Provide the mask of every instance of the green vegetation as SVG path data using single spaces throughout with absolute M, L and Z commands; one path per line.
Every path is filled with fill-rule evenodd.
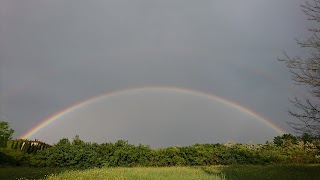
M 33 141 L 21 139 L 17 139 L 19 140 L 8 140 L 6 144 L 6 146 L 9 150 L 10 149 L 20 150 L 29 154 L 33 153 L 34 154 L 39 150 L 45 149 L 51 147 L 51 145 L 49 145 L 43 142 L 37 140 Z
M 10 127 L 9 123 L 4 121 L 0 121 L 0 147 L 6 147 L 6 145 L 7 141 L 11 139 L 12 137 L 13 132 L 14 134 L 14 130 L 10 128 L 8 127 Z
M 126 141 L 120 140 L 114 143 L 105 143 L 101 144 L 84 142 L 77 136 L 71 143 L 66 137 L 53 146 L 45 149 L 39 149 L 36 151 L 26 151 L 22 148 L 0 148 L 0 165 L 44 167 L 79 168 L 112 167 L 156 167 L 179 166 L 199 166 L 222 165 L 251 164 L 255 165 L 278 164 L 315 164 L 320 163 L 320 141 L 307 135 L 297 137 L 286 134 L 274 138 L 274 142 L 267 142 L 263 144 L 240 144 L 236 143 L 218 144 L 197 144 L 190 146 L 153 149 L 145 145 L 136 145 L 130 144 Z
M 234 165 L 230 166 L 208 166 L 186 167 L 139 167 L 127 168 L 123 167 L 111 168 L 98 168 L 83 170 L 72 170 L 53 168 L 29 168 L 25 167 L 5 168 L 0 168 L 0 179 L 47 179 L 51 180 L 68 179 L 157 179 L 204 179 L 216 180 L 233 179 L 241 180 L 256 179 L 288 180 L 295 179 L 309 179 L 307 180 L 319 179 L 320 173 L 320 165 Z
M 13 179 L 43 179 L 48 176 L 53 174 L 57 174 L 62 172 L 66 170 L 65 169 L 59 168 L 42 168 L 22 167 L 1 167 L 0 165 L 0 179 L 8 180 Z
M 195 167 L 179 167 L 145 168 L 111 168 L 93 169 L 82 171 L 68 171 L 58 175 L 53 175 L 48 177 L 49 180 L 70 179 L 153 179 L 157 180 L 174 179 L 191 179 L 216 180 L 235 179 L 239 180 L 258 179 L 279 179 L 283 180 L 290 179 L 306 179 L 310 180 L 319 178 L 320 172 L 320 166 L 298 166 L 294 165 L 286 166 L 278 166 L 244 165 L 239 166 L 217 166 Z
M 275 137 L 273 142 L 267 142 L 263 144 L 244 144 L 234 143 L 218 144 L 196 144 L 191 146 L 151 149 L 150 146 L 141 144 L 137 145 L 129 144 L 128 141 L 120 140 L 114 143 L 104 143 L 102 144 L 83 142 L 77 134 L 71 142 L 66 138 L 61 139 L 58 143 L 52 146 L 44 144 L 39 141 L 17 140 L 6 140 L 6 147 L 0 147 L 0 179 L 41 179 L 45 178 L 50 179 L 295 179 L 316 179 L 320 174 L 320 165 L 314 165 L 320 163 L 320 140 L 307 134 L 298 137 L 288 134 Z M 284 165 L 286 164 L 298 164 L 296 165 Z
M 218 169 L 216 170 L 217 174 L 216 175 L 212 175 L 205 172 L 200 168 L 184 167 L 173 167 L 151 168 L 145 168 L 138 167 L 134 168 L 111 168 L 93 169 L 81 171 L 68 171 L 58 175 L 53 175 L 46 178 L 50 180 L 67 179 L 133 179 L 131 180 L 140 179 L 164 179 L 162 180 L 171 179 L 213 179 L 220 180 L 222 176 L 219 173 Z
M 83 142 L 77 134 L 71 143 L 67 138 L 61 139 L 58 143 L 52 146 L 44 144 L 39 141 L 17 140 L 10 140 L 6 141 L 6 147 L 0 147 L 0 179 L 41 179 L 45 178 L 50 179 L 295 179 L 316 179 L 320 174 L 320 140 L 307 134 L 300 136 L 295 136 L 288 134 L 275 137 L 273 142 L 267 142 L 263 144 L 241 144 L 237 143 L 215 144 L 196 144 L 191 146 L 159 148 L 160 149 L 151 149 L 150 146 L 141 144 L 137 145 L 129 144 L 128 141 L 120 140 L 114 143 L 104 143 L 102 144 Z M 297 164 L 295 165 L 285 165 L 287 164 Z
M 224 144 L 197 144 L 190 146 L 153 149 L 145 145 L 134 145 L 130 144 L 126 141 L 120 140 L 114 143 L 105 143 L 101 144 L 91 143 L 86 143 L 82 141 L 77 136 L 71 144 L 67 139 L 60 140 L 59 143 L 50 148 L 40 150 L 34 155 L 30 159 L 29 165 L 40 167 L 62 167 L 83 168 L 106 167 L 150 167 L 155 166 L 159 167 L 170 166 L 198 166 L 221 165 L 250 164 L 290 164 L 294 163 L 307 164 L 314 164 L 320 162 L 320 141 L 309 136 L 305 135 L 298 137 L 286 134 L 274 138 L 274 142 L 267 142 L 264 144 L 234 144 L 230 143 Z

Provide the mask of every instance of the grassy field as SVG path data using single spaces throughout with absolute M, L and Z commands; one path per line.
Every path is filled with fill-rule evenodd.
M 0 168 L 0 179 L 43 179 L 45 178 L 50 180 L 75 179 L 134 179 L 154 179 L 158 180 L 171 179 L 195 179 L 204 179 L 202 180 L 210 179 L 215 180 L 234 179 L 238 180 L 245 179 L 277 179 L 281 180 L 308 179 L 308 180 L 319 179 L 320 175 L 320 165 L 269 165 L 265 166 L 257 165 L 239 165 L 235 166 L 219 166 L 197 167 L 151 167 L 147 168 L 143 167 L 129 168 L 108 168 L 81 170 L 69 170 L 53 168 L 46 168 L 42 169 L 38 168 Z

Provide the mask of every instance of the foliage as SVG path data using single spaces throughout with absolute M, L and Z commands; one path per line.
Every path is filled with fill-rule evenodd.
M 273 142 L 276 146 L 280 146 L 283 145 L 284 141 L 289 141 L 294 144 L 296 144 L 298 142 L 298 138 L 290 134 L 283 134 L 282 136 L 278 136 L 274 137 Z
M 72 144 L 75 145 L 80 145 L 84 143 L 80 138 L 80 137 L 81 136 L 77 135 L 73 138 Z M 66 139 L 65 137 L 64 139 Z M 62 138 L 62 140 L 63 140 L 63 139 Z M 61 140 L 60 139 L 60 141 L 61 141 Z M 67 142 L 66 141 L 66 143 L 67 143 Z
M 319 179 L 320 166 L 318 165 L 262 165 L 236 165 L 232 166 L 224 166 L 216 168 L 208 167 L 210 168 L 204 167 L 208 173 L 216 173 L 216 169 L 220 170 L 221 173 L 224 174 L 226 179 L 248 180 L 249 179 L 257 179 L 261 180 L 266 179 L 278 180 L 305 179 L 312 180 Z
M 62 138 L 64 139 L 60 139 L 58 143 L 55 145 L 70 145 L 71 144 L 68 138 Z
M 5 148 L 0 148 L 0 165 L 15 166 L 25 166 L 29 165 L 30 161 L 30 155 L 25 153 L 21 151 L 14 150 Z
M 9 140 L 7 143 L 7 147 L 5 148 L 17 150 L 25 152 L 29 154 L 33 153 L 34 154 L 39 150 L 45 149 L 51 147 L 51 145 L 49 145 L 43 142 L 37 140 L 33 141 L 22 139 L 18 139 L 14 140 Z
M 60 168 L 43 168 L 23 167 L 11 167 L 5 166 L 7 167 L 0 167 L 0 179 L 3 180 L 18 179 L 22 180 L 23 179 L 45 179 L 47 176 L 61 173 L 65 171 L 66 171 L 66 169 Z
M 82 168 L 105 167 L 120 167 L 151 166 L 196 166 L 219 165 L 248 164 L 270 164 L 293 163 L 320 163 L 320 142 L 316 139 L 312 138 L 306 140 L 306 136 L 297 137 L 287 134 L 273 138 L 275 143 L 255 144 L 236 144 L 232 143 L 224 144 L 196 144 L 192 146 L 162 148 L 156 149 L 152 149 L 148 146 L 142 145 L 133 145 L 128 143 L 128 141 L 120 140 L 114 143 L 106 143 L 100 144 L 83 142 L 79 144 L 71 143 L 60 143 L 63 142 L 69 142 L 64 139 L 52 147 L 43 150 L 39 150 L 30 160 L 30 165 L 41 167 L 63 167 Z
M 27 166 L 31 164 L 32 158 L 30 157 L 35 157 L 31 155 L 35 155 L 38 150 L 42 150 L 51 147 L 50 145 L 37 141 L 35 142 L 38 144 L 32 144 L 36 141 L 30 141 L 21 139 L 17 140 L 9 140 L 7 143 L 7 147 L 0 148 L 0 165 L 21 166 Z
M 295 130 L 300 133 L 307 133 L 313 136 L 320 137 L 320 106 L 319 104 L 320 92 L 320 35 L 319 37 L 320 30 L 319 25 L 320 21 L 320 0 L 313 0 L 312 3 L 309 1 L 302 5 L 302 10 L 308 18 L 309 21 L 314 23 L 312 27 L 308 28 L 308 30 L 311 34 L 309 38 L 303 41 L 299 41 L 297 42 L 301 47 L 306 49 L 309 53 L 309 57 L 291 57 L 285 53 L 283 57 L 278 60 L 285 62 L 290 71 L 292 75 L 292 79 L 298 84 L 307 86 L 309 90 L 309 94 L 313 98 L 307 98 L 303 101 L 297 98 L 291 101 L 297 109 L 296 111 L 289 111 L 289 114 L 297 118 L 299 122 L 290 122 L 289 125 Z
M 35 145 L 32 149 L 25 140 L 10 140 L 7 148 L 2 148 L 0 152 L 0 165 L 26 166 L 43 167 L 80 168 L 111 167 L 146 167 L 155 166 L 159 167 L 170 166 L 197 166 L 220 165 L 253 164 L 273 164 L 294 163 L 307 164 L 320 163 L 320 143 L 319 139 L 314 138 L 309 135 L 305 135 L 298 137 L 293 136 L 289 134 L 285 134 L 274 138 L 274 143 L 267 142 L 264 144 L 240 144 L 236 143 L 218 144 L 196 144 L 191 146 L 177 147 L 179 146 L 155 149 L 151 149 L 150 146 L 129 144 L 128 141 L 120 140 L 114 143 L 105 143 L 101 144 L 85 142 L 79 139 L 78 143 L 70 143 L 68 139 L 64 138 L 52 147 L 39 149 L 35 150 Z
M 14 132 L 15 131 L 11 128 L 10 127 L 9 123 L 4 121 L 0 121 L 0 147 L 6 147 L 6 144 L 8 140 L 12 139 L 12 136 Z

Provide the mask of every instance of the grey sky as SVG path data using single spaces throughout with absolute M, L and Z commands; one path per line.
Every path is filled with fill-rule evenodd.
M 293 120 L 286 112 L 290 105 L 287 98 L 304 95 L 301 88 L 294 86 L 286 67 L 275 59 L 285 50 L 292 55 L 302 55 L 306 53 L 296 45 L 294 38 L 304 38 L 307 34 L 308 23 L 300 8 L 301 0 L 232 0 L 228 1 L 208 0 L 195 1 L 191 0 L 128 0 L 84 1 L 80 0 L 56 1 L 28 0 L 29 1 L 1 0 L 0 5 L 0 62 L 1 102 L 4 106 L 3 110 L 15 131 L 16 138 L 48 117 L 74 104 L 94 96 L 120 89 L 157 85 L 184 87 L 209 92 L 232 100 L 249 108 L 267 118 L 280 127 L 290 131 L 285 122 Z M 196 142 L 194 134 L 201 133 L 201 129 L 207 128 L 205 122 L 200 121 L 197 133 L 186 133 L 179 128 L 163 133 L 175 135 L 176 141 L 146 132 L 139 134 L 140 130 L 135 130 L 114 120 L 114 127 L 126 126 L 128 134 L 133 142 L 139 143 L 139 137 L 146 136 L 150 137 L 157 136 L 159 144 L 164 145 L 177 143 L 188 144 L 187 139 L 193 139 L 191 143 Z M 186 111 L 176 110 L 175 119 L 183 128 L 192 129 L 194 124 L 183 123 L 190 115 L 190 106 Z M 107 101 L 103 107 L 130 114 L 124 99 L 122 99 L 124 105 L 119 107 Z M 212 117 L 210 113 L 194 106 L 193 113 L 205 119 Z M 165 126 L 159 122 L 162 116 L 155 108 L 148 110 L 160 115 L 154 118 L 154 123 Z M 174 110 L 181 99 L 172 97 L 172 103 L 162 102 L 167 106 L 171 104 Z M 71 137 L 77 134 L 90 140 L 89 133 L 75 131 Z M 58 140 L 65 129 L 56 127 Z M 102 127 L 98 120 L 91 119 L 96 128 Z M 270 138 L 269 134 L 259 136 L 258 141 Z M 225 116 L 214 113 L 215 118 L 225 119 Z M 222 137 L 231 131 L 225 130 L 218 135 Z M 74 125 L 81 127 L 86 125 L 73 121 Z M 143 103 L 146 99 L 136 99 L 136 103 Z M 153 103 L 161 102 L 163 94 Z M 234 112 L 235 117 L 244 115 L 238 112 Z M 142 140 L 149 143 L 153 138 Z M 145 113 L 141 108 L 136 113 Z M 97 112 L 96 117 L 105 116 Z M 205 130 L 204 135 L 211 134 Z M 126 120 L 133 121 L 134 117 Z M 140 128 L 145 127 L 142 122 Z M 217 104 L 213 108 L 219 108 Z M 215 132 L 211 136 L 217 136 Z

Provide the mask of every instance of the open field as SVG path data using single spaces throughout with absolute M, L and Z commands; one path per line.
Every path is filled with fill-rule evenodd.
M 320 165 L 268 165 L 264 166 L 260 165 L 238 165 L 236 166 L 219 166 L 197 167 L 146 167 L 124 168 L 99 168 L 84 170 L 71 170 L 52 168 L 14 168 L 12 167 L 0 168 L 0 179 L 44 179 L 44 178 L 52 180 L 69 179 L 155 179 L 159 180 L 164 179 L 211 179 L 215 180 L 232 179 L 282 179 L 280 180 L 305 179 L 311 180 L 320 178 Z

